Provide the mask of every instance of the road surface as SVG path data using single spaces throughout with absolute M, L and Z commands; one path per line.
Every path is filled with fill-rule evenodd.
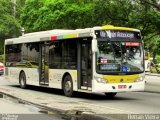
M 0 107 L 1 105 L 0 113 L 3 114 L 7 113 L 10 114 L 41 114 L 39 113 L 40 109 L 37 108 L 32 106 L 19 104 L 12 102 L 12 101 L 1 98 L 0 99 Z
M 47 113 L 49 112 L 41 108 L 39 108 L 31 104 L 26 104 L 22 102 L 20 102 L 20 101 L 8 96 L 3 94 L 4 93 L 0 93 L 0 120 L 27 120 L 29 119 L 36 120 L 40 119 L 38 120 L 62 120 L 62 116 L 52 113 Z M 11 83 L 10 83 L 6 81 L 1 77 L 0 78 L 0 90 L 2 86 L 11 86 Z M 49 114 L 51 115 L 48 115 Z

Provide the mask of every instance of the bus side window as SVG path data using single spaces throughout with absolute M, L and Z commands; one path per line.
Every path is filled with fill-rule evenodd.
M 61 61 L 62 56 L 61 58 L 62 54 L 62 51 L 61 42 L 54 42 L 50 48 L 50 67 L 53 68 L 57 69 L 61 68 L 61 63 L 62 59 Z

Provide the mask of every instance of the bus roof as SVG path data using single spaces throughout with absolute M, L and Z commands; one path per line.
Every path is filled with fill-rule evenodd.
M 37 42 L 43 41 L 56 40 L 62 39 L 77 38 L 86 37 L 90 37 L 94 36 L 92 34 L 93 30 L 118 30 L 133 31 L 140 32 L 140 30 L 131 28 L 121 27 L 117 27 L 110 25 L 106 25 L 104 26 L 99 26 L 91 28 L 79 29 L 72 30 L 58 29 L 51 30 L 45 31 L 36 32 L 24 34 L 24 35 L 17 38 L 7 39 L 6 38 L 5 43 L 6 45 L 11 44 L 17 44 L 22 43 Z

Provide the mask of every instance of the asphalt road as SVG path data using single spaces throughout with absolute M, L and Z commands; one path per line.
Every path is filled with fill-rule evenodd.
M 47 111 L 44 110 L 35 106 L 27 104 L 22 103 L 24 102 L 19 102 L 19 101 L 13 98 L 9 97 L 8 96 L 3 94 L 4 93 L 0 93 L 0 120 L 27 120 L 31 119 L 32 120 L 62 120 L 62 117 L 59 115 L 51 115 L 53 114 L 48 115 Z M 9 82 L 4 80 L 0 75 L 0 89 L 3 86 L 12 86 L 12 83 Z
M 38 108 L 34 106 L 30 105 L 23 104 L 19 103 L 15 100 L 11 100 L 8 96 L 7 98 L 0 98 L 0 120 L 2 119 L 3 120 L 12 120 L 10 119 L 19 120 L 26 120 L 30 119 L 35 120 L 47 120 L 45 119 L 50 120 L 62 120 L 61 117 L 57 117 L 56 115 L 53 116 L 41 113 L 41 109 Z
M 37 112 L 41 110 L 37 108 L 32 106 L 20 104 L 15 102 L 16 101 L 9 100 L 9 98 L 0 98 L 0 108 L 1 106 L 0 113 L 3 114 L 7 113 L 10 114 L 39 114 L 41 113 Z
M 118 110 L 120 114 L 121 113 L 130 113 L 141 114 L 139 113 L 146 114 L 160 114 L 160 81 L 159 77 L 155 76 L 146 76 L 146 82 L 147 80 L 145 91 L 143 92 L 137 92 L 121 93 L 117 94 L 116 98 L 110 99 L 106 98 L 105 95 L 101 94 L 93 94 L 81 93 L 77 93 L 73 98 L 69 98 L 64 96 L 61 90 L 46 88 L 37 87 L 31 86 L 26 90 L 23 90 L 17 86 L 13 86 L 12 83 L 5 81 L 1 78 L 0 81 L 1 86 L 13 89 L 19 91 L 24 91 L 29 94 L 33 94 L 34 96 L 38 96 L 39 99 L 43 99 L 43 104 L 47 104 L 48 106 L 53 104 L 52 101 L 56 99 L 59 100 L 59 104 L 65 103 L 67 107 L 71 104 L 77 104 L 81 103 L 85 104 L 86 107 L 89 106 L 95 107 L 95 111 L 106 110 L 107 112 L 111 111 L 112 115 L 114 112 L 114 110 L 116 114 Z M 64 105 L 64 104 L 63 105 L 60 109 L 63 109 Z M 46 100 L 44 99 L 47 98 Z

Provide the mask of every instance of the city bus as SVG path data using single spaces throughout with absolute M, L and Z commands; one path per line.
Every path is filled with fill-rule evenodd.
M 92 93 L 102 93 L 109 97 L 114 97 L 118 92 L 140 91 L 144 91 L 144 57 L 143 42 L 141 38 L 140 30 L 131 28 L 123 27 L 118 27 L 110 25 L 106 25 L 104 26 L 96 26 L 98 27 L 80 29 L 70 30 L 57 29 L 53 30 L 37 32 L 25 34 L 19 37 L 5 40 L 5 78 L 15 82 L 19 84 L 21 88 L 26 88 L 27 85 L 41 86 L 46 87 L 58 89 L 62 89 L 64 93 L 67 97 L 71 97 L 75 92 L 73 91 Z

